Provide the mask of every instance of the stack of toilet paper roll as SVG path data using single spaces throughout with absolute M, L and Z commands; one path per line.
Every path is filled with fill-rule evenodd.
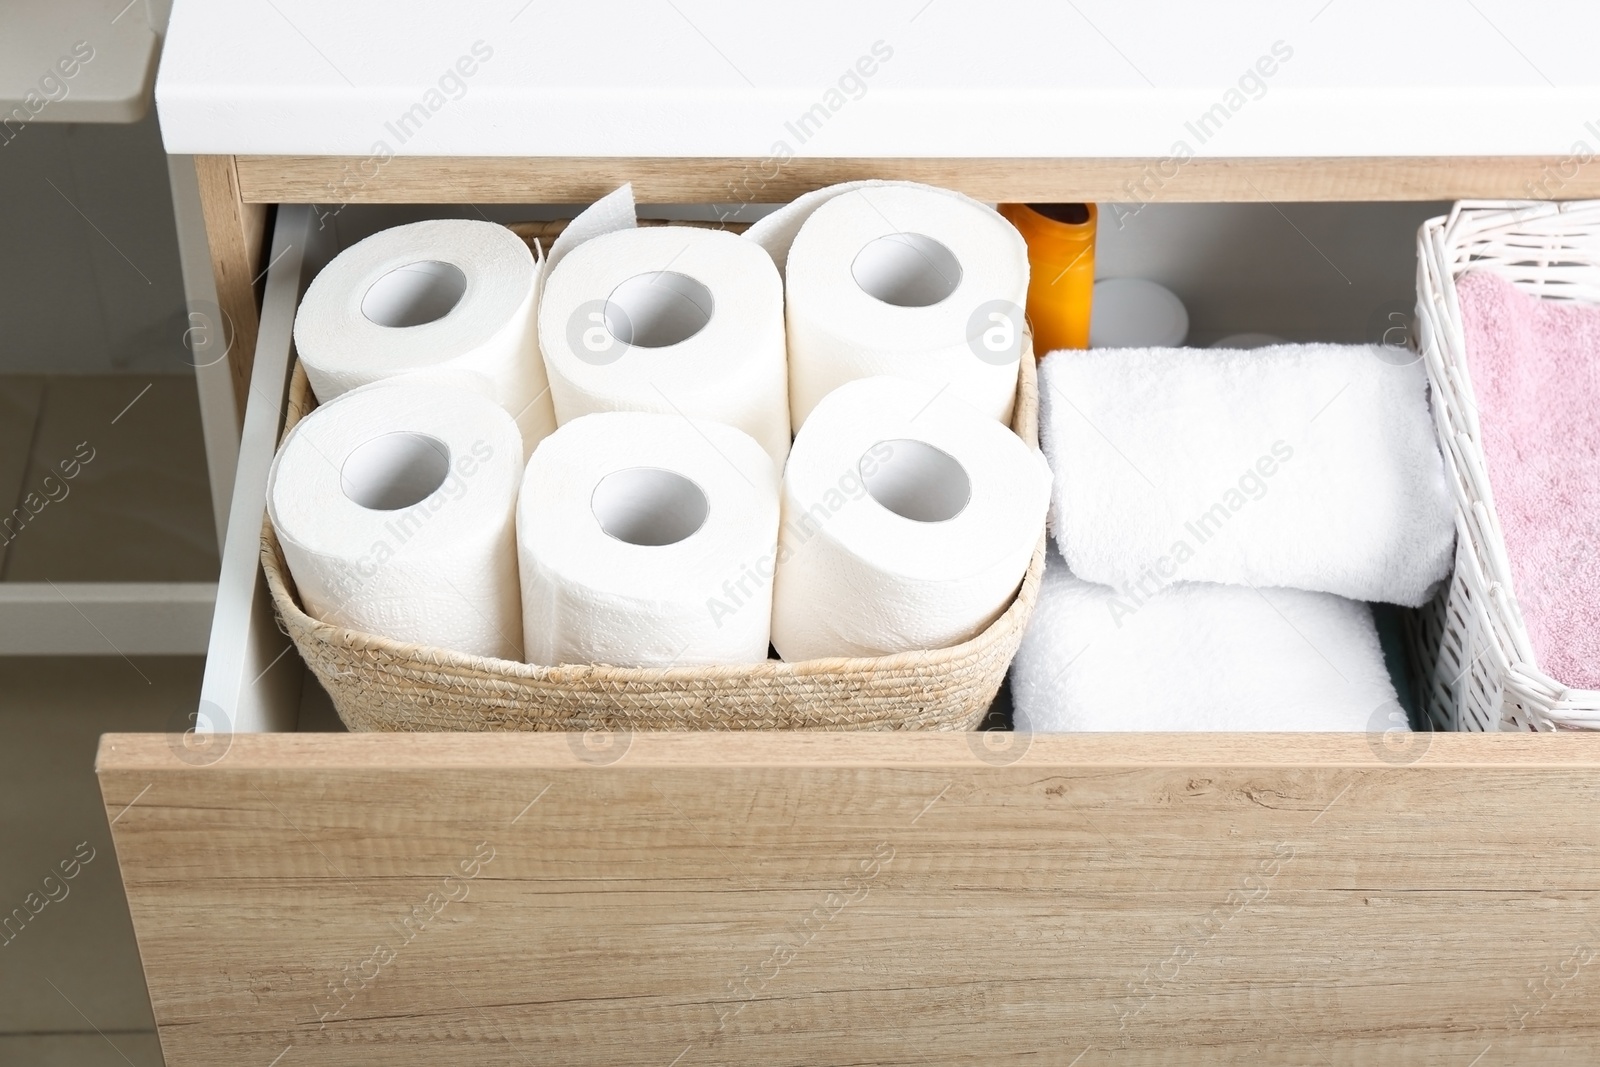
M 529 663 L 659 667 L 762 663 L 772 647 L 785 660 L 870 656 L 951 646 L 981 633 L 1012 601 L 1044 526 L 1050 474 L 1039 452 L 1007 428 L 1025 341 L 1026 251 L 1018 234 L 992 209 L 945 190 L 876 181 L 814 192 L 742 236 L 697 227 L 635 227 L 630 190 L 622 189 L 576 219 L 541 262 L 507 229 L 483 222 L 426 222 L 382 232 L 344 251 L 313 282 L 300 309 L 295 339 L 320 406 L 288 435 L 272 469 L 269 510 L 307 612 L 325 621 L 407 642 Z

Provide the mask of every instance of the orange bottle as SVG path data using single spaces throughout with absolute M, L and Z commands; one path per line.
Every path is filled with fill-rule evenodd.
M 1030 269 L 1026 314 L 1033 330 L 1034 348 L 1037 357 L 1055 349 L 1088 347 L 1093 286 L 1097 211 L 1094 204 L 1010 204 L 1001 204 L 998 211 L 1018 229 L 1027 244 Z

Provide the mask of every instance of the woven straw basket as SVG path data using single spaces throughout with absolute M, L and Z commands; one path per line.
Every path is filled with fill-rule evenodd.
M 1448 216 L 1429 220 L 1419 233 L 1418 338 L 1430 379 L 1434 415 L 1447 471 L 1457 499 L 1457 562 L 1451 584 L 1424 612 L 1414 634 L 1414 661 L 1421 666 L 1419 695 L 1436 728 L 1478 731 L 1600 727 L 1600 691 L 1569 689 L 1539 670 L 1515 596 L 1505 542 L 1488 476 L 1468 369 L 1456 281 L 1467 270 L 1489 270 L 1510 280 L 1517 288 L 1546 299 L 1600 302 L 1600 202 L 1492 202 L 1460 202 Z
M 402 643 L 318 621 L 304 612 L 269 521 L 262 531 L 262 564 L 281 625 L 330 696 L 342 720 L 351 730 L 500 730 L 923 729 L 968 730 L 979 725 L 1003 681 L 1037 597 L 1046 552 L 1043 534 L 1013 603 L 982 634 L 951 648 L 870 658 L 844 658 L 717 667 L 623 668 L 600 665 L 545 667 Z M 1028 443 L 1037 447 L 1038 381 L 1030 348 L 1024 347 L 1012 428 Z M 303 368 L 296 364 L 290 390 L 284 433 L 315 406 Z

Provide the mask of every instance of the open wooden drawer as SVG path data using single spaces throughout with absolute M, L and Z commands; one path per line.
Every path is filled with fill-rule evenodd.
M 1346 1063 L 1519 1064 L 1600 1043 L 1592 1000 L 1600 951 L 1600 737 L 1589 735 L 1302 735 L 722 734 L 582 735 L 296 734 L 299 666 L 273 622 L 256 558 L 263 494 L 287 384 L 292 316 L 303 286 L 327 254 L 314 211 L 288 205 L 278 209 L 200 719 L 230 736 L 107 735 L 98 758 L 100 781 L 168 1064 L 593 1064 Z

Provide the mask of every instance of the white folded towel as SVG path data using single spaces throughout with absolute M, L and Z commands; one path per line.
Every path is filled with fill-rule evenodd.
M 1052 548 L 1039 601 L 1010 672 L 1015 730 L 1036 732 L 1101 731 L 1389 731 L 1407 728 L 1384 659 L 1369 606 L 1330 594 L 1182 582 L 1137 599 L 1076 578 Z
M 1282 345 L 1253 349 L 1114 349 L 1055 352 L 1042 363 L 1042 446 L 1056 476 L 1050 525 L 1074 574 L 1142 597 L 1175 580 L 1319 590 L 1361 600 L 1420 606 L 1451 570 L 1454 535 L 1453 507 L 1428 407 L 1424 368 L 1403 351 L 1388 346 Z

